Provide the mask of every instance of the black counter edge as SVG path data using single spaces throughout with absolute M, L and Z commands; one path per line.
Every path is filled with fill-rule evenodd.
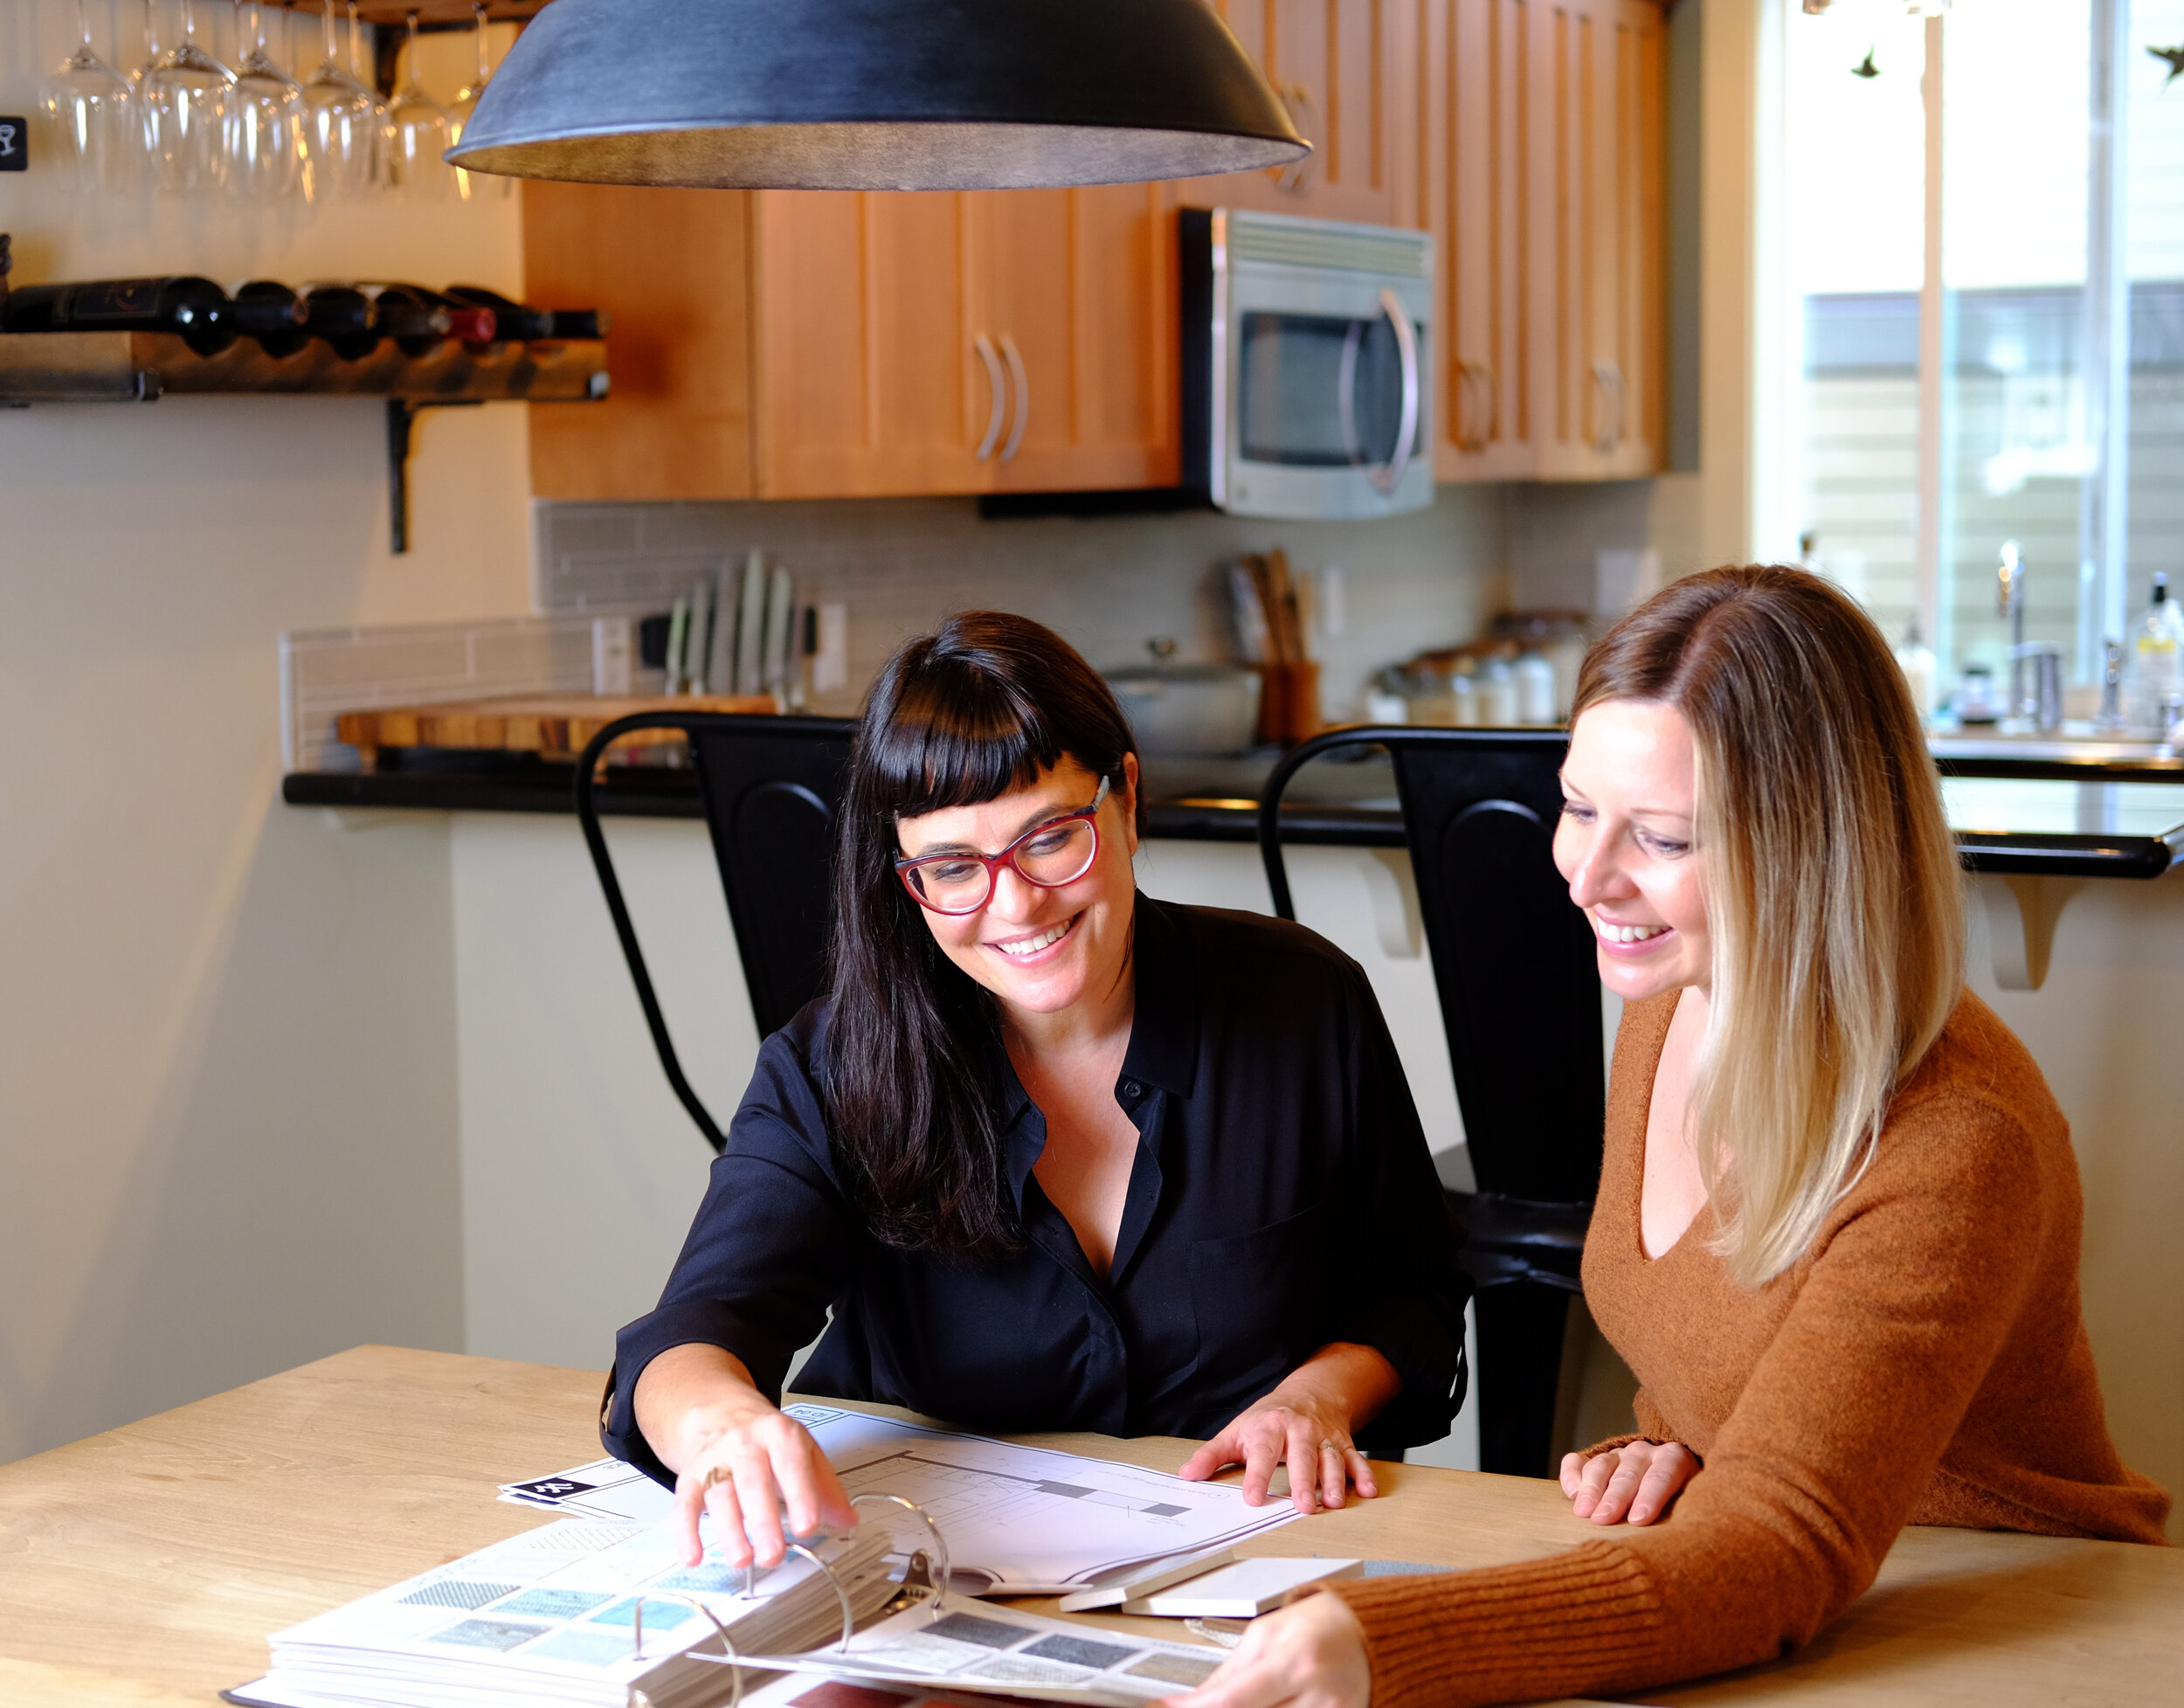
M 549 776 L 407 772 L 293 772 L 283 777 L 281 799 L 291 806 L 574 814 L 566 767 Z M 1959 833 L 1959 847 L 1967 870 L 2001 875 L 2155 879 L 2184 861 L 2184 826 L 2163 837 Z M 1400 847 L 1406 846 L 1400 814 L 1389 810 L 1294 802 L 1283 807 L 1284 841 L 1307 845 Z M 1253 844 L 1257 840 L 1254 807 L 1172 801 L 1147 804 L 1148 832 L 1158 839 Z M 602 815 L 695 819 L 703 816 L 692 773 L 667 771 L 637 781 L 617 778 L 596 795 Z

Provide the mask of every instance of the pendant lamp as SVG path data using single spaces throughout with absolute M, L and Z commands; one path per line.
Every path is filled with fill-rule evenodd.
M 488 83 L 449 161 L 470 171 L 569 181 L 682 186 L 881 190 L 1013 188 L 1139 182 L 1276 166 L 1308 153 L 1280 100 L 1205 0 L 551 0 L 529 25 Z

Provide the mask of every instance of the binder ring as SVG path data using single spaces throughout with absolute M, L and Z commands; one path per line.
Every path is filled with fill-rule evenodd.
M 731 1691 L 727 1708 L 739 1708 L 743 1690 L 742 1672 L 735 1647 L 721 1621 L 702 1601 L 678 1593 L 657 1590 L 637 1595 L 632 1610 L 633 1643 L 631 1659 L 644 1659 L 643 1606 L 647 1600 L 674 1601 L 695 1609 L 713 1625 L 725 1652 L 719 1656 L 686 1651 L 686 1658 L 729 1667 Z M 627 1690 L 627 1708 L 654 1708 L 647 1694 L 633 1684 Z
M 854 1632 L 854 1616 L 851 1600 L 830 1564 L 811 1548 L 801 1543 L 791 1542 L 788 1552 L 802 1556 L 824 1573 L 837 1595 L 842 1616 L 842 1628 L 839 1646 L 846 1653 Z M 736 1708 L 732 1702 L 729 1708 Z
M 851 1504 L 854 1508 L 872 1502 L 891 1504 L 907 1511 L 924 1525 L 933 1541 L 937 1568 L 931 1601 L 931 1610 L 936 1618 L 940 1612 L 942 1601 L 952 1582 L 949 1552 L 944 1536 L 937 1524 L 922 1506 L 904 1497 L 892 1493 L 871 1492 L 853 1497 Z

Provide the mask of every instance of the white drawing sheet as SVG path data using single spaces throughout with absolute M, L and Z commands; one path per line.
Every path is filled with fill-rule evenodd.
M 1238 1485 L 1196 1483 L 1138 1467 L 916 1426 L 857 1412 L 800 1403 L 788 1409 L 812 1433 L 850 1492 L 901 1495 L 923 1507 L 943 1532 L 957 1587 L 986 1594 L 1057 1594 L 1093 1583 L 1106 1573 L 1146 1559 L 1228 1545 L 1289 1522 L 1300 1515 L 1287 1500 L 1249 1508 Z M 975 1573 L 986 1582 L 964 1582 Z
M 1249 1508 L 1235 1483 L 1194 1483 L 1138 1467 L 911 1424 L 842 1408 L 805 1403 L 786 1409 L 812 1433 L 851 1494 L 897 1494 L 923 1506 L 943 1532 L 957 1589 L 992 1595 L 1061 1594 L 1145 1560 L 1225 1546 L 1289 1522 L 1299 1515 L 1287 1500 Z M 501 1498 L 591 1518 L 651 1523 L 667 1517 L 673 1500 L 668 1491 L 620 1461 L 605 1460 L 528 1483 L 504 1485 Z

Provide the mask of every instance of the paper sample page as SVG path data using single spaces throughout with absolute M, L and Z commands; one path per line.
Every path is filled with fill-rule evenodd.
M 1053 1700 L 1120 1704 L 1130 1708 L 1202 1684 L 1224 1659 L 1223 1651 L 1208 1647 L 1145 1638 L 1095 1625 L 1047 1617 L 950 1595 L 938 1607 L 925 1603 L 892 1615 L 859 1631 L 846 1651 L 834 1645 L 799 1656 L 777 1657 L 775 1664 L 830 1676 Z

